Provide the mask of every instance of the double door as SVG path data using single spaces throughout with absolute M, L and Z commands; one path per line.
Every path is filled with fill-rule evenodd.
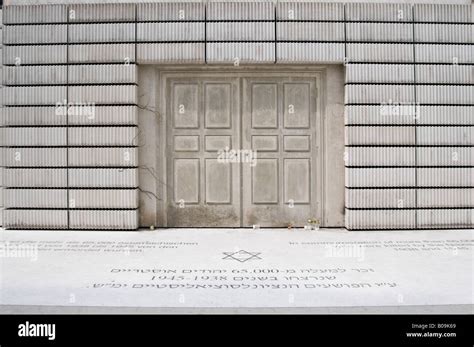
M 320 218 L 319 145 L 317 99 L 317 81 L 315 77 L 223 76 L 195 76 L 170 78 L 166 82 L 167 117 L 166 122 L 166 172 L 167 190 L 165 206 L 166 226 L 173 227 L 251 227 L 255 225 L 271 227 L 303 226 L 309 218 Z

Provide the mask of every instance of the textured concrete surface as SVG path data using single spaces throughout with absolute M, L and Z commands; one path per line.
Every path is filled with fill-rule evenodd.
M 158 121 L 170 118 L 169 112 L 161 112 L 166 105 L 157 95 L 160 91 L 155 69 L 170 63 L 188 73 L 190 64 L 211 66 L 216 71 L 232 70 L 243 73 L 243 66 L 234 66 L 235 60 L 260 66 L 260 73 L 266 73 L 265 67 L 283 71 L 292 68 L 306 69 L 308 65 L 337 64 L 327 68 L 327 85 L 318 89 L 326 104 L 322 109 L 326 122 L 318 131 L 325 137 L 324 159 L 318 168 L 328 177 L 318 192 L 324 197 L 308 217 L 321 216 L 323 225 L 360 229 L 473 228 L 474 222 L 473 195 L 473 105 L 472 66 L 474 54 L 472 31 L 474 8 L 470 0 L 371 1 L 367 4 L 354 1 L 324 3 L 319 1 L 297 2 L 220 1 L 149 4 L 131 0 L 125 5 L 113 0 L 7 0 L 2 12 L 3 53 L 7 79 L 3 91 L 5 119 L 1 124 L 10 126 L 2 135 L 2 165 L 15 169 L 44 174 L 43 168 L 61 167 L 77 174 L 76 165 L 100 172 L 102 165 L 134 170 L 142 190 L 139 208 L 97 212 L 95 201 L 82 205 L 85 210 L 68 212 L 63 207 L 75 204 L 61 197 L 60 210 L 43 210 L 36 200 L 37 184 L 26 185 L 27 191 L 1 182 L 9 191 L 0 223 L 8 228 L 85 228 L 134 229 L 139 226 L 162 225 L 165 202 L 161 198 L 167 194 L 157 173 L 170 150 L 160 151 L 153 138 L 165 139 Z M 52 117 L 47 113 L 67 96 L 76 103 L 95 103 L 98 108 L 113 106 L 117 110 L 105 123 L 103 113 L 92 122 L 76 117 Z M 122 63 L 121 70 L 133 66 L 135 77 L 125 80 L 101 63 Z M 73 128 L 78 125 L 96 125 L 104 128 L 91 131 L 87 128 L 70 131 L 48 128 L 43 125 L 61 125 Z M 87 175 L 88 188 L 93 189 L 102 184 L 97 175 Z M 105 207 L 135 206 L 135 194 L 122 193 L 130 198 L 124 205 L 101 205 Z M 55 64 L 67 64 L 70 78 L 66 82 Z M 93 76 L 90 72 L 76 79 L 75 70 L 87 68 L 98 72 Z M 59 4 L 63 6 L 9 6 L 9 5 Z M 69 193 L 69 181 L 57 187 Z M 344 83 L 342 63 L 348 71 L 348 80 Z M 155 64 L 155 68 L 142 66 L 136 71 L 135 64 Z M 138 137 L 137 148 L 125 148 Z M 120 119 L 127 114 L 131 116 L 125 125 Z M 342 119 L 344 93 L 346 122 Z M 143 105 L 152 105 L 150 109 L 137 111 Z M 101 74 L 109 75 L 110 79 L 99 78 Z M 344 206 L 343 189 L 348 197 Z M 124 83 L 139 81 L 139 86 Z M 119 191 L 126 187 L 108 187 Z M 276 21 L 274 26 L 262 21 Z M 416 103 L 416 113 L 409 107 Z M 24 124 L 31 128 L 18 130 Z M 77 82 L 88 86 L 73 86 Z
M 165 0 L 4 0 L 4 5 L 20 5 L 43 4 L 75 4 L 82 3 L 80 4 L 109 3 L 127 3 L 158 2 L 162 2 Z M 363 2 L 372 3 L 404 3 L 437 4 L 470 4 L 472 0 L 381 0 L 366 0 Z M 345 0 L 344 3 L 361 2 L 360 0 Z M 314 1 L 312 2 L 322 2 L 318 0 Z M 185 0 L 181 2 L 187 2 Z
M 473 306 L 473 232 L 469 230 L 445 231 L 424 231 L 348 232 L 338 229 L 322 229 L 318 231 L 275 229 L 168 229 L 133 233 L 121 232 L 1 231 L 0 255 L 2 279 L 1 310 L 6 313 L 34 312 L 38 313 L 71 312 L 90 313 L 212 313 L 256 313 L 471 313 Z
M 9 314 L 474 314 L 474 305 L 414 306 L 391 306 L 369 307 L 332 307 L 310 308 L 221 308 L 155 308 L 133 307 L 77 307 L 55 306 L 22 306 L 0 305 L 0 313 Z

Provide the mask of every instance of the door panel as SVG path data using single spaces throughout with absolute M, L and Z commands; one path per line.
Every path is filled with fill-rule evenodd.
M 199 136 L 194 135 L 190 136 L 182 135 L 183 136 L 177 135 L 174 138 L 174 150 L 177 152 L 195 152 L 199 151 Z
M 284 201 L 288 202 L 292 201 L 296 203 L 306 204 L 310 203 L 311 182 L 310 184 L 311 170 L 310 159 L 302 158 L 295 159 L 285 158 L 283 159 L 284 165 L 283 177 L 284 187 Z
M 251 99 L 251 115 L 252 119 L 251 126 L 256 129 L 274 129 L 278 128 L 277 101 L 277 85 L 273 83 L 256 83 L 251 86 L 252 89 L 248 99 L 246 101 L 247 103 Z
M 317 171 L 318 150 L 316 100 L 316 80 L 309 78 L 243 78 L 243 100 L 242 139 L 243 149 L 251 149 L 257 151 L 257 163 L 254 167 L 242 162 L 242 208 L 243 226 L 248 227 L 256 224 L 265 227 L 304 226 L 308 218 L 319 218 L 317 180 L 319 175 Z
M 256 166 L 252 168 L 252 172 L 251 179 L 252 183 L 251 187 L 252 204 L 278 204 L 279 200 L 278 187 L 278 159 L 258 159 L 258 162 Z M 251 188 L 244 186 L 246 188 Z
M 237 78 L 206 78 L 199 77 L 188 79 L 180 78 L 169 80 L 167 84 L 170 117 L 173 121 L 168 123 L 167 140 L 167 182 L 174 186 L 167 189 L 167 225 L 175 227 L 237 227 L 241 225 L 240 182 L 240 168 L 238 163 L 224 162 L 217 159 L 220 150 L 233 146 L 235 141 L 239 146 L 240 132 L 239 88 Z
M 231 108 L 231 84 L 205 84 L 205 124 L 206 128 L 227 129 L 231 128 Z
M 187 204 L 195 204 L 199 203 L 200 187 L 200 163 L 199 159 L 184 159 L 176 158 L 174 161 L 174 201 L 182 201 Z
M 199 108 L 198 103 L 199 93 L 197 84 L 178 84 L 173 87 L 173 112 L 174 128 L 190 129 L 195 128 L 199 128 Z
M 206 195 L 204 201 L 208 204 L 232 204 L 232 176 L 231 165 L 222 163 L 215 159 L 206 158 L 205 161 L 206 165 L 205 172 L 205 177 Z
M 283 107 L 284 111 L 284 126 L 286 129 L 291 128 L 299 128 L 308 129 L 310 125 L 310 98 L 309 91 L 310 87 L 309 83 L 283 83 L 284 103 Z

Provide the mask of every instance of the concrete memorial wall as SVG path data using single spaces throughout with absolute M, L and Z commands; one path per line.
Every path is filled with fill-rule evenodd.
M 348 230 L 369 229 L 470 228 L 474 226 L 474 6 L 469 4 L 348 3 L 292 2 L 216 2 L 81 4 L 77 3 L 17 6 L 18 1 L 9 1 L 3 8 L 2 87 L 1 132 L 3 203 L 3 224 L 5 228 L 89 229 L 132 230 L 142 226 L 157 225 L 153 219 L 139 214 L 141 209 L 156 211 L 158 204 L 150 206 L 149 194 L 155 194 L 157 188 L 143 172 L 156 168 L 156 162 L 142 152 L 153 145 L 140 143 L 140 135 L 148 129 L 139 127 L 143 107 L 139 102 L 140 77 L 148 66 L 233 67 L 238 57 L 238 70 L 259 65 L 281 69 L 291 66 L 345 66 L 344 111 L 345 151 L 341 157 L 326 157 L 325 162 L 345 167 L 344 180 L 326 180 L 324 190 L 329 197 L 345 187 L 344 204 L 334 217 L 323 219 L 322 226 L 345 226 Z M 324 208 L 337 211 L 338 205 L 328 202 Z M 327 120 L 333 114 L 327 108 L 322 111 Z M 155 192 L 139 192 L 150 186 Z

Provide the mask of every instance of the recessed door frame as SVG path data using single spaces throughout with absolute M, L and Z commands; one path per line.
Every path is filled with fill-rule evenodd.
M 158 138 L 156 142 L 157 168 L 154 178 L 158 181 L 156 194 L 158 198 L 157 209 L 157 227 L 167 227 L 168 206 L 167 189 L 172 189 L 172 182 L 168 182 L 167 171 L 167 130 L 171 115 L 167 115 L 167 87 L 169 79 L 192 77 L 215 78 L 240 78 L 240 89 L 239 94 L 243 92 L 243 77 L 271 77 L 278 78 L 299 77 L 314 78 L 317 90 L 315 103 L 316 107 L 316 123 L 317 139 L 319 139 L 317 157 L 317 176 L 315 180 L 318 194 L 316 216 L 324 223 L 325 179 L 325 126 L 324 121 L 325 99 L 325 80 L 324 67 L 304 66 L 283 66 L 279 68 L 272 66 L 252 66 L 242 67 L 204 66 L 200 68 L 193 66 L 161 66 L 156 70 L 158 95 L 157 102 L 157 117 L 158 129 L 157 134 Z M 244 100 L 240 94 L 240 101 Z M 242 104 L 240 110 L 242 111 Z

